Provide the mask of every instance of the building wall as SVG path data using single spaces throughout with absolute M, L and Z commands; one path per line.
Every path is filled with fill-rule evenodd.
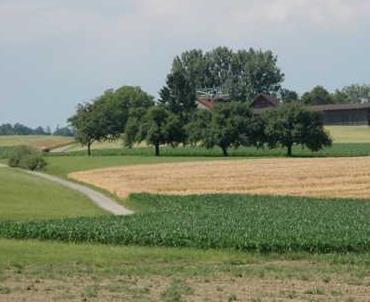
M 370 110 L 366 108 L 367 109 L 359 109 L 337 110 L 325 111 L 323 112 L 324 120 L 324 124 L 329 125 L 370 125 Z

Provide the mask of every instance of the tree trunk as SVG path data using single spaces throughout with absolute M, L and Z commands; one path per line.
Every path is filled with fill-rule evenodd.
M 225 147 L 221 147 L 223 152 L 223 156 L 228 156 L 227 148 Z
M 160 148 L 159 144 L 155 144 L 155 156 L 159 156 L 160 154 Z
M 91 143 L 88 143 L 87 146 L 87 150 L 88 156 L 91 156 Z
M 287 156 L 291 157 L 292 155 L 292 144 L 289 144 L 287 148 Z

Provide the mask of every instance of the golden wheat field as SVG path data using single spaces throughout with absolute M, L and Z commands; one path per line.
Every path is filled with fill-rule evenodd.
M 260 159 L 200 162 L 174 163 L 119 167 L 71 173 L 69 176 L 74 179 L 100 187 L 121 197 L 125 197 L 134 192 L 142 192 L 168 194 L 175 194 L 236 193 L 283 195 L 292 195 L 322 197 L 341 197 L 370 198 L 370 157 L 360 157 L 356 158 L 330 158 L 288 159 Z

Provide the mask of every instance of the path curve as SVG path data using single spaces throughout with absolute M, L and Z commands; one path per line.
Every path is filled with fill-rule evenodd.
M 130 210 L 117 203 L 117 202 L 101 193 L 89 187 L 70 181 L 54 176 L 43 173 L 32 171 L 22 170 L 29 174 L 37 176 L 59 184 L 81 193 L 85 195 L 90 199 L 98 206 L 103 209 L 115 215 L 129 215 L 134 213 Z M 0 168 L 3 167 L 7 167 L 6 165 L 0 164 Z

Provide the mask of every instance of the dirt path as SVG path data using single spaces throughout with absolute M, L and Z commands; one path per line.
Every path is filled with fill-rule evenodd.
M 133 214 L 133 212 L 119 204 L 117 202 L 101 193 L 89 187 L 70 181 L 54 176 L 38 172 L 32 171 L 28 171 L 24 170 L 25 172 L 54 182 L 69 188 L 76 191 L 80 192 L 85 195 L 98 206 L 103 209 L 115 215 L 128 215 Z M 0 168 L 4 168 L 8 166 L 3 164 L 0 164 Z
M 132 211 L 122 206 L 112 199 L 97 191 L 86 186 L 70 181 L 54 176 L 43 173 L 32 171 L 24 171 L 30 174 L 49 180 L 62 185 L 76 191 L 80 192 L 90 198 L 96 205 L 105 210 L 115 215 L 129 215 L 133 213 Z

